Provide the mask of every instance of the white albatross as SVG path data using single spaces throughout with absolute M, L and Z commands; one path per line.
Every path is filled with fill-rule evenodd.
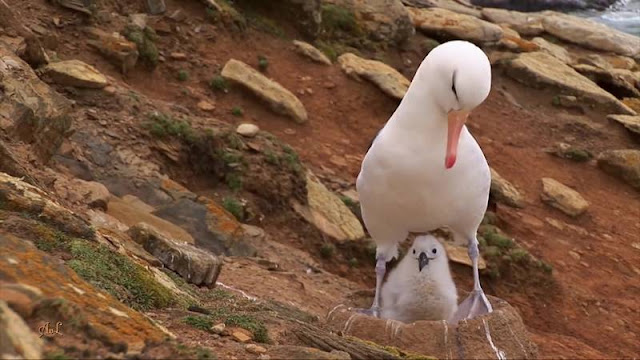
M 398 244 L 406 239 L 409 233 L 420 233 L 446 227 L 452 232 L 456 243 L 468 243 L 468 253 L 473 265 L 474 288 L 449 321 L 453 323 L 491 312 L 492 308 L 480 285 L 478 269 L 478 245 L 476 234 L 487 207 L 491 180 L 489 167 L 480 147 L 464 125 L 470 112 L 487 98 L 491 85 L 491 69 L 489 60 L 481 49 L 467 41 L 450 41 L 435 48 L 425 57 L 399 106 L 374 140 L 364 158 L 356 184 L 361 204 L 362 216 L 368 231 L 376 243 L 376 290 L 372 308 L 361 312 L 379 317 L 380 292 L 387 262 L 398 255 Z

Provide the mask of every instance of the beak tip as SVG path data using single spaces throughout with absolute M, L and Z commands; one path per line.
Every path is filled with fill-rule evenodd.
M 448 169 L 452 168 L 454 165 L 456 161 L 456 157 L 455 156 L 453 157 L 447 157 L 445 161 L 445 168 Z

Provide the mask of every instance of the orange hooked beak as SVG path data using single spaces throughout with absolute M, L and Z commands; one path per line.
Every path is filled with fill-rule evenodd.
M 461 110 L 459 111 L 452 111 L 448 113 L 448 130 L 445 163 L 446 170 L 452 168 L 456 162 L 458 145 L 461 131 L 469 115 L 469 111 Z

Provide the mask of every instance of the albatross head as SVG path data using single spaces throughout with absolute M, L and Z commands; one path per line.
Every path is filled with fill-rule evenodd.
M 471 111 L 483 102 L 488 96 L 491 85 L 491 70 L 490 63 L 485 53 L 475 45 L 466 41 L 450 41 L 438 46 L 431 51 L 420 66 L 425 68 L 421 73 L 421 78 L 430 88 L 429 95 L 433 97 L 436 105 L 443 112 L 447 114 L 448 128 L 445 162 L 445 167 L 450 170 L 456 162 L 458 143 L 462 129 Z

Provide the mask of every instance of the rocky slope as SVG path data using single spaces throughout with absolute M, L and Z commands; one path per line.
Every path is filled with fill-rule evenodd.
M 289 0 L 265 4 L 257 1 L 78 2 L 65 0 L 10 3 L 0 0 L 0 271 L 0 341 L 2 358 L 274 358 L 543 357 L 628 357 L 638 353 L 640 318 L 637 308 L 640 249 L 640 150 L 637 143 L 640 124 L 640 39 L 590 22 L 555 12 L 528 13 L 477 7 L 455 0 L 420 1 Z M 474 113 L 468 126 L 483 148 L 492 168 L 491 204 L 480 232 L 483 283 L 499 308 L 496 313 L 453 330 L 428 321 L 409 326 L 353 316 L 344 306 L 368 301 L 366 290 L 373 286 L 373 248 L 360 221 L 354 180 L 369 142 L 395 109 L 420 61 L 440 41 L 466 38 L 485 49 L 493 64 L 493 90 L 488 100 Z M 462 292 L 472 285 L 465 249 L 446 243 L 455 279 Z

